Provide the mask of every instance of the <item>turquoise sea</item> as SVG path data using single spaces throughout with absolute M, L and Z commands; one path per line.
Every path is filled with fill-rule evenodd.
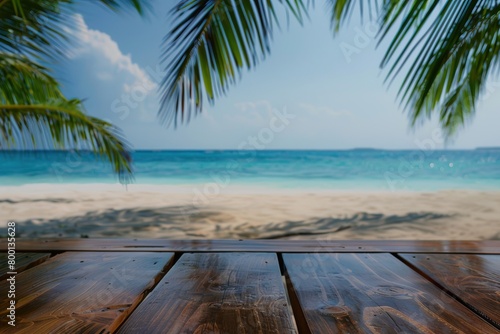
M 469 150 L 381 150 L 365 149 L 324 151 L 306 150 L 246 151 L 137 151 L 133 153 L 135 177 L 134 184 L 181 185 L 215 183 L 224 187 L 229 185 L 256 186 L 290 189 L 360 190 L 407 190 L 426 191 L 452 189 L 500 190 L 500 148 Z M 0 156 L 0 186 L 10 186 L 37 183 L 65 184 L 80 183 L 118 183 L 117 178 L 111 172 L 109 165 L 98 161 L 89 153 L 77 154 L 69 151 L 27 152 L 1 151 Z

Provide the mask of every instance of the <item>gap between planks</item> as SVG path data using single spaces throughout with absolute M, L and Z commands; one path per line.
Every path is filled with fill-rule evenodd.
M 292 317 L 292 320 L 295 326 L 295 330 L 296 330 L 298 334 L 310 334 L 308 327 L 306 332 L 303 328 L 299 328 L 299 322 L 303 321 L 303 314 L 301 318 L 302 309 L 296 310 L 297 306 L 300 308 L 296 299 L 294 300 L 291 294 L 295 292 L 290 288 L 288 280 L 286 273 L 286 268 L 283 260 L 282 253 L 276 253 L 278 261 L 281 276 L 289 311 Z
M 391 253 L 395 258 L 399 260 L 404 264 L 436 286 L 436 287 L 444 292 L 452 298 L 466 307 L 476 314 L 476 315 L 496 328 L 500 330 L 500 324 L 499 324 L 493 320 L 486 316 L 475 307 L 472 304 L 468 303 L 444 286 L 428 275 L 420 269 L 413 264 L 402 257 L 397 253 Z M 432 254 L 431 252 L 427 254 Z
M 157 277 L 157 281 L 149 288 L 145 290 L 143 294 L 141 299 L 136 303 L 125 318 L 121 321 L 120 325 L 115 328 L 111 333 L 115 333 L 119 331 L 119 330 L 126 322 L 131 316 L 134 312 L 141 304 L 154 289 L 158 286 L 161 281 L 165 276 L 174 266 L 183 254 L 179 252 L 175 252 L 172 258 L 164 267 L 160 273 Z
M 307 323 L 306 319 L 295 291 L 293 287 L 284 263 L 283 257 L 283 253 L 277 253 L 281 274 L 283 278 L 285 291 L 289 305 L 290 305 L 290 309 L 298 334 L 312 334 Z

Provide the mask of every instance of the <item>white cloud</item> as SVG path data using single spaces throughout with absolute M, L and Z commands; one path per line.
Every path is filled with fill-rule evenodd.
M 128 83 L 124 83 L 124 87 L 125 91 L 130 92 L 133 88 L 138 87 L 143 90 L 149 92 L 156 90 L 157 86 L 151 79 L 149 75 L 137 64 L 132 61 L 130 54 L 123 54 L 118 45 L 109 35 L 100 31 L 89 28 L 80 14 L 74 14 L 75 28 L 69 32 L 73 34 L 77 40 L 78 46 L 68 55 L 72 58 L 77 58 L 85 54 L 92 53 L 98 55 L 119 71 L 127 72 L 133 79 Z M 109 76 L 102 73 L 97 73 L 98 78 L 102 80 L 108 79 Z

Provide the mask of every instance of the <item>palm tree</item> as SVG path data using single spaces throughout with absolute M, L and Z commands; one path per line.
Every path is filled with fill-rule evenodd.
M 399 92 L 401 101 L 408 111 L 413 126 L 417 120 L 428 118 L 437 112 L 443 130 L 449 137 L 474 114 L 478 100 L 488 79 L 500 66 L 500 0 L 416 0 L 412 1 L 384 0 L 325 0 L 330 15 L 333 33 L 337 33 L 357 8 L 364 19 L 375 20 L 379 25 L 378 41 L 391 40 L 380 67 L 388 69 L 387 81 L 401 74 L 403 79 Z M 167 39 L 164 58 L 167 62 L 167 75 L 162 86 L 162 101 L 160 115 L 165 122 L 188 121 L 191 115 L 201 112 L 205 101 L 213 103 L 215 99 L 225 94 L 230 86 L 236 82 L 243 70 L 255 67 L 269 52 L 274 28 L 280 22 L 275 11 L 279 8 L 302 23 L 311 6 L 308 0 L 181 0 L 173 10 L 175 23 Z
M 64 28 L 70 24 L 71 19 L 69 6 L 75 1 L 69 0 L 0 0 L 0 148 L 33 149 L 68 148 L 78 150 L 90 150 L 111 163 L 115 172 L 119 175 L 121 181 L 128 181 L 132 175 L 129 147 L 118 129 L 109 123 L 86 114 L 81 99 L 69 99 L 61 92 L 59 83 L 51 75 L 47 64 L 63 56 L 68 40 Z M 143 13 L 144 7 L 141 0 L 118 1 L 114 0 L 100 0 L 99 2 L 113 10 L 117 10 L 127 7 Z

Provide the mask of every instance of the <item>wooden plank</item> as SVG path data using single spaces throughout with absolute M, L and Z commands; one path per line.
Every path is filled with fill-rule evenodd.
M 182 255 L 175 265 L 118 331 L 120 333 L 290 333 L 296 333 L 295 328 L 287 302 L 276 254 L 248 253 L 196 253 Z
M 13 271 L 19 273 L 25 270 L 35 266 L 43 262 L 49 258 L 51 254 L 49 253 L 15 253 L 15 269 L 10 271 L 9 267 L 8 258 L 8 253 L 0 253 L 0 280 L 3 280 L 8 277 L 7 272 Z
M 436 254 L 399 254 L 403 259 L 415 267 L 441 286 L 456 296 L 466 304 L 494 323 L 500 328 L 500 256 L 496 255 L 474 255 L 458 254 L 454 255 Z
M 307 326 L 312 333 L 470 333 L 499 333 L 496 329 L 477 315 L 390 254 L 283 254 L 284 262 L 291 284 L 291 289 L 299 301 L 306 323 L 298 323 L 299 330 Z
M 16 333 L 99 333 L 115 330 L 144 297 L 148 290 L 160 279 L 162 272 L 173 257 L 173 253 L 94 253 L 90 252 L 80 253 L 69 252 L 57 255 L 39 265 L 16 276 L 16 291 L 14 300 L 16 301 Z M 0 282 L 0 305 L 7 305 L 10 301 L 7 297 L 7 280 Z M 8 323 L 6 307 L 0 309 L 0 328 L 13 329 Z
M 500 254 L 500 240 L 476 241 L 420 241 L 408 240 L 400 241 L 378 240 L 373 241 L 359 240 L 176 240 L 154 239 L 93 239 L 79 238 L 27 239 L 17 239 L 16 250 L 27 252 L 88 251 L 125 251 L 188 252 L 269 252 L 304 253 L 327 253 L 334 252 L 357 253 L 377 252 L 388 253 L 465 253 Z M 5 239 L 0 239 L 0 249 L 7 249 Z

